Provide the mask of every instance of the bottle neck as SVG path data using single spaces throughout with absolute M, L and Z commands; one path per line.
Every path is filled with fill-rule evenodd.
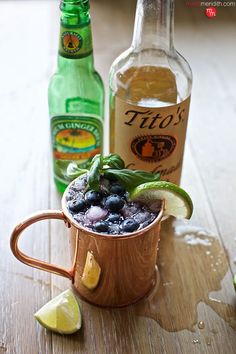
M 59 51 L 59 62 L 65 62 L 68 58 L 76 67 L 80 61 L 80 64 L 85 64 L 88 60 L 88 63 L 93 64 L 93 58 L 92 35 L 91 30 L 90 15 L 88 5 L 88 1 L 72 1 L 74 0 L 67 1 L 65 0 L 61 2 L 61 23 L 60 28 Z M 84 7 L 86 3 L 86 8 Z
M 138 0 L 137 5 L 135 21 L 134 33 L 133 37 L 132 46 L 137 51 L 148 49 L 159 49 L 169 51 L 173 48 L 174 14 L 174 0 Z

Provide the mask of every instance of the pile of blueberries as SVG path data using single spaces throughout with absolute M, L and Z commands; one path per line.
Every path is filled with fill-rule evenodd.
M 128 200 L 129 194 L 117 181 L 110 181 L 104 178 L 101 178 L 100 187 L 100 191 L 87 190 L 87 176 L 85 175 L 72 184 L 66 197 L 68 210 L 75 220 L 76 221 L 83 226 L 95 232 L 106 234 L 121 235 L 125 233 L 130 233 L 143 228 L 151 223 L 156 218 L 157 213 L 150 211 L 148 207 Z

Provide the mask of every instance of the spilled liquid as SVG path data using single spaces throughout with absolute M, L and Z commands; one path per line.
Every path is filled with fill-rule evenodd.
M 137 315 L 151 318 L 158 322 L 163 329 L 172 332 L 186 329 L 194 331 L 194 327 L 197 323 L 199 329 L 205 327 L 202 321 L 198 322 L 197 315 L 197 306 L 199 302 L 203 302 L 209 306 L 234 329 L 236 330 L 236 310 L 233 306 L 209 297 L 209 292 L 221 290 L 221 282 L 228 270 L 228 259 L 225 251 L 217 239 L 196 228 L 182 224 L 173 223 L 173 219 L 169 219 L 162 224 L 161 239 L 157 265 L 159 270 L 159 279 L 154 289 L 143 301 L 138 303 L 135 307 L 135 311 Z M 208 337 L 205 341 L 209 343 Z

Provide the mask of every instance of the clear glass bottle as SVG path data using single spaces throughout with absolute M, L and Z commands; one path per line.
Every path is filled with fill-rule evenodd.
M 173 42 L 174 22 L 174 0 L 138 0 L 137 5 L 133 40 L 131 47 L 119 56 L 111 66 L 110 75 L 110 150 L 121 155 L 129 168 L 146 170 L 155 172 L 159 171 L 162 179 L 179 184 L 180 182 L 185 140 L 192 83 L 192 75 L 190 67 L 186 60 L 175 50 Z
M 92 41 L 90 17 L 88 0 L 63 0 L 60 7 L 61 11 L 61 18 L 60 35 L 57 72 L 53 76 L 50 82 L 48 95 L 50 118 L 51 116 L 51 130 L 53 154 L 54 178 L 57 187 L 60 192 L 64 191 L 69 182 L 66 176 L 67 166 L 71 161 L 75 161 L 83 168 L 89 160 L 98 153 L 102 153 L 103 147 L 103 129 L 104 107 L 104 88 L 103 83 L 99 75 L 95 70 L 94 65 Z

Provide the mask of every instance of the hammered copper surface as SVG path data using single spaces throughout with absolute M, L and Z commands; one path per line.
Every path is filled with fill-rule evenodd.
M 102 306 L 109 306 L 113 307 L 120 306 L 124 306 L 135 302 L 146 294 L 151 289 L 155 282 L 155 268 L 157 257 L 157 251 L 160 234 L 160 222 L 158 221 L 152 228 L 145 232 L 139 233 L 134 237 L 120 238 L 99 238 L 86 231 L 77 229 L 73 225 L 70 231 L 71 249 L 72 258 L 77 240 L 78 244 L 75 266 L 74 281 L 74 286 L 81 296 L 90 302 Z M 81 279 L 88 251 L 92 252 L 101 269 L 101 273 L 100 280 L 96 289 L 92 290 L 87 289 L 82 283 Z

